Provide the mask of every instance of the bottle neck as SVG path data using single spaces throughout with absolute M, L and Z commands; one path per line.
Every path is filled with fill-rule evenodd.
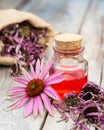
M 74 50 L 68 51 L 58 50 L 57 48 L 53 47 L 54 51 L 54 59 L 58 61 L 59 60 L 63 58 L 70 58 L 80 60 L 80 61 L 83 60 L 83 55 L 84 47 Z

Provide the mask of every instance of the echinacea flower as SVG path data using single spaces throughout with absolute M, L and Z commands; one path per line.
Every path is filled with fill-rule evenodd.
M 25 104 L 27 104 L 27 105 L 24 111 L 24 116 L 26 117 L 32 113 L 35 115 L 33 116 L 37 116 L 38 112 L 41 116 L 43 113 L 43 106 L 45 107 L 50 114 L 51 115 L 53 114 L 52 110 L 51 99 L 57 100 L 59 101 L 61 100 L 59 96 L 55 90 L 51 87 L 51 83 L 52 84 L 58 83 L 62 81 L 67 77 L 62 75 L 62 72 L 57 72 L 53 74 L 49 75 L 48 73 L 51 67 L 52 63 L 52 61 L 49 62 L 46 66 L 45 68 L 44 64 L 44 61 L 42 60 L 41 64 L 39 59 L 36 63 L 36 67 L 35 72 L 32 65 L 30 65 L 31 75 L 23 68 L 23 73 L 25 77 L 26 78 L 22 78 L 20 77 L 14 78 L 15 81 L 21 84 L 22 85 L 14 87 L 9 90 L 9 95 L 12 96 L 8 99 L 17 100 L 9 106 L 11 107 L 9 108 L 16 109 L 21 107 Z

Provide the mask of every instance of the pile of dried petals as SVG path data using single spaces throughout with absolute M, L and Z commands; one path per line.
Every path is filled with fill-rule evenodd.
M 62 120 L 68 120 L 68 116 L 67 118 L 66 113 L 67 112 L 69 113 L 71 118 L 74 122 L 75 123 L 73 128 L 70 130 L 91 130 L 88 127 L 88 125 L 93 125 L 95 127 L 99 130 L 104 130 L 104 89 L 92 82 L 87 82 L 83 87 L 81 91 L 78 96 L 75 92 L 68 93 L 64 95 L 64 101 L 60 103 L 56 102 L 53 103 L 57 110 L 61 113 L 62 117 Z
M 5 45 L 1 54 L 2 56 L 17 57 L 18 59 L 18 63 L 14 64 L 12 68 L 12 73 L 10 74 L 17 75 L 20 73 L 20 69 L 21 61 L 27 63 L 27 65 L 32 64 L 34 67 L 38 58 L 41 59 L 43 57 L 43 53 L 46 47 L 46 45 L 40 44 L 40 42 L 46 34 L 46 30 L 41 28 L 39 29 L 35 28 L 27 22 L 26 21 L 18 24 L 13 24 L 6 27 L 0 31 L 0 40 L 4 42 L 5 44 Z

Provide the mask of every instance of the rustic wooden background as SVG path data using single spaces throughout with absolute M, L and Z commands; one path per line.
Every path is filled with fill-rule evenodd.
M 86 49 L 84 53 L 85 58 L 89 61 L 89 80 L 94 82 L 104 87 L 104 0 L 0 0 L 0 9 L 9 8 L 14 8 L 34 13 L 41 17 L 42 18 L 46 21 L 52 24 L 52 25 L 57 31 L 61 32 L 65 32 L 80 33 L 83 37 L 83 45 L 84 43 Z M 4 99 L 7 97 L 7 92 L 9 88 L 15 85 L 8 73 L 9 69 L 5 67 L 0 67 L 0 130 L 51 130 L 55 129 L 60 130 L 69 130 L 72 125 L 70 120 L 69 122 L 65 123 L 66 122 L 57 123 L 57 122 L 60 118 L 60 116 L 57 111 L 53 107 L 55 113 L 54 117 L 50 117 L 47 112 L 45 112 L 43 117 L 37 116 L 39 117 L 35 118 L 32 115 L 24 120 L 23 113 L 23 108 L 17 110 L 9 111 L 7 108 L 9 102 Z M 95 130 L 95 128 L 90 126 L 90 130 Z

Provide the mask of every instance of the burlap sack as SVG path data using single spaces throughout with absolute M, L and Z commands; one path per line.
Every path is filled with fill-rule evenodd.
M 50 25 L 41 19 L 37 16 L 27 12 L 20 11 L 13 9 L 4 9 L 6 10 L 2 9 L 4 10 L 0 10 L 0 30 L 1 30 L 5 27 L 11 24 L 20 23 L 24 21 L 28 21 L 33 27 L 40 28 L 45 28 L 47 31 L 47 33 L 45 37 L 44 36 L 45 40 L 44 38 L 45 43 L 41 43 L 44 44 L 49 43 L 50 42 L 51 44 L 51 39 L 52 41 L 53 37 L 55 34 L 56 33 L 51 26 L 52 25 Z M 8 57 L 0 56 L 0 64 L 5 65 L 12 65 L 17 62 L 17 58 L 15 57 Z M 1 52 L 4 45 L 4 44 L 1 40 L 0 42 L 0 52 Z M 47 52 L 47 49 L 51 46 L 48 44 L 48 46 L 46 50 Z

